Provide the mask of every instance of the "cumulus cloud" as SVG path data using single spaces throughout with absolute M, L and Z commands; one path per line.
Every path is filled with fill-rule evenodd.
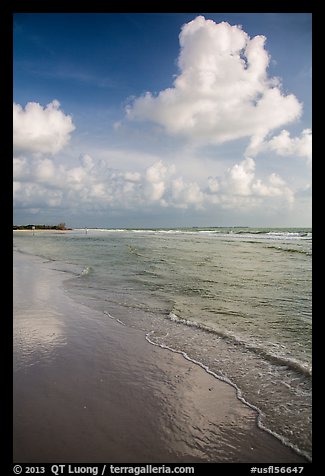
M 200 142 L 220 143 L 244 137 L 256 137 L 263 138 L 272 130 L 297 119 L 301 115 L 302 106 L 293 94 L 286 95 L 282 94 L 280 81 L 276 78 L 269 78 L 267 72 L 270 58 L 264 46 L 266 38 L 260 35 L 252 38 L 238 26 L 232 26 L 225 22 L 218 24 L 211 20 L 206 20 L 203 16 L 199 16 L 192 21 L 184 25 L 179 36 L 180 48 L 178 63 L 180 71 L 174 82 L 172 87 L 163 90 L 157 95 L 148 92 L 134 100 L 127 108 L 127 117 L 132 120 L 151 121 L 161 126 L 169 134 L 182 136 Z
M 257 140 L 251 143 L 246 152 L 254 156 L 261 152 L 272 151 L 281 156 L 296 156 L 305 158 L 309 164 L 311 164 L 312 158 L 312 129 L 304 129 L 300 137 L 291 137 L 289 132 L 284 129 L 280 133 L 279 135 L 273 137 L 269 140 Z
M 69 141 L 71 132 L 75 129 L 71 116 L 65 114 L 60 108 L 60 103 L 56 100 L 54 100 L 43 108 L 39 103 L 33 102 L 28 102 L 24 109 L 20 104 L 13 104 L 13 147 L 16 154 L 26 153 L 43 154 L 49 154 L 53 155 L 59 152 Z
M 183 208 L 194 207 L 198 209 L 203 208 L 204 204 L 206 198 L 204 193 L 196 182 L 186 182 L 182 177 L 178 177 L 172 181 L 171 186 L 171 191 L 170 200 L 174 207 Z
M 221 177 L 209 177 L 208 186 L 208 191 L 211 203 L 219 203 L 228 208 L 237 208 L 242 209 L 247 207 L 251 208 L 255 208 L 264 204 L 265 200 L 274 199 L 276 205 L 278 198 L 284 204 L 290 207 L 294 201 L 294 193 L 282 178 L 274 172 L 263 180 L 255 175 L 256 163 L 252 158 L 246 158 L 239 163 L 229 167 Z
M 247 158 L 225 170 L 223 174 L 215 177 L 208 177 L 202 182 L 186 179 L 177 171 L 175 166 L 165 163 L 161 159 L 140 171 L 123 171 L 111 168 L 104 160 L 97 161 L 88 155 L 79 157 L 79 164 L 75 166 L 56 164 L 52 159 L 36 157 L 15 157 L 14 162 L 14 205 L 21 208 L 35 209 L 47 207 L 52 208 L 68 208 L 72 210 L 143 210 L 154 207 L 192 209 L 202 210 L 217 206 L 221 208 L 247 210 L 262 206 L 267 199 L 281 200 L 281 204 L 291 206 L 295 195 L 280 176 L 273 174 L 263 180 L 257 176 L 255 160 Z
M 151 201 L 158 201 L 162 199 L 165 193 L 166 189 L 166 184 L 170 176 L 174 174 L 175 170 L 175 166 L 166 166 L 161 160 L 156 162 L 146 170 L 145 177 L 145 188 L 144 186 L 145 196 Z M 162 200 L 161 204 L 165 204 L 166 202 Z

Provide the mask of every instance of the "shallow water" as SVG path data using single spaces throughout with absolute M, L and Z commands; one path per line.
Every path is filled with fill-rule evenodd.
M 87 230 L 76 230 L 62 234 L 14 232 L 14 246 L 18 249 L 53 261 L 55 267 L 67 273 L 66 289 L 82 302 L 102 312 L 107 319 L 114 318 L 128 326 L 143 330 L 149 341 L 184 353 L 220 378 L 232 384 L 237 392 L 237 396 L 258 411 L 257 424 L 304 455 L 311 457 L 311 230 L 236 229 L 147 230 Z

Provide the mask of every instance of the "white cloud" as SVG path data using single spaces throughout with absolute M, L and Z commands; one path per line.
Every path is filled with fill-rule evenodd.
M 47 186 L 36 182 L 25 182 L 23 185 L 19 182 L 14 181 L 13 186 L 13 202 L 14 206 L 24 208 L 29 210 L 36 209 L 58 207 L 62 207 L 63 203 L 63 193 L 61 190 L 48 188 Z
M 282 204 L 290 207 L 294 201 L 294 193 L 280 176 L 274 173 L 267 177 L 264 181 L 256 176 L 255 170 L 256 166 L 255 161 L 251 158 L 246 158 L 238 164 L 236 164 L 226 170 L 223 176 L 214 178 L 210 177 L 208 190 L 212 203 L 219 203 L 228 208 L 254 208 L 263 206 L 265 200 L 274 199 L 274 205 L 278 204 L 278 199 L 280 199 Z
M 33 102 L 28 102 L 25 108 L 18 104 L 13 103 L 13 145 L 15 153 L 56 154 L 66 145 L 70 138 L 70 133 L 76 128 L 73 124 L 71 116 L 65 114 L 60 108 L 60 103 L 55 100 L 43 107 L 39 103 Z
M 173 174 L 175 170 L 173 166 L 167 167 L 161 160 L 148 167 L 145 174 L 146 181 L 145 186 L 145 194 L 148 199 L 152 201 L 157 201 L 161 200 L 165 192 L 166 188 L 165 182 L 167 177 Z
M 126 172 L 124 175 L 125 180 L 129 182 L 139 182 L 139 181 L 141 178 L 141 174 L 137 172 Z
M 14 157 L 13 160 L 13 178 L 17 180 L 23 180 L 26 178 L 27 174 L 28 167 L 28 163 L 25 157 Z
M 52 179 L 55 175 L 55 167 L 53 163 L 50 159 L 45 159 L 43 160 L 39 160 L 35 169 L 35 178 L 41 181 L 45 182 Z
M 311 164 L 312 158 L 312 129 L 304 129 L 300 137 L 291 137 L 289 132 L 285 129 L 278 135 L 273 137 L 268 141 L 258 138 L 254 141 L 252 141 L 246 152 L 249 154 L 254 156 L 261 152 L 272 151 L 281 156 L 297 156 L 306 158 L 308 163 Z
M 151 121 L 160 125 L 171 135 L 179 135 L 200 143 L 220 143 L 240 138 L 257 136 L 263 138 L 272 130 L 299 118 L 302 108 L 295 95 L 282 95 L 280 81 L 276 78 L 268 78 L 267 71 L 269 56 L 264 47 L 265 37 L 257 36 L 251 39 L 239 26 L 232 26 L 225 22 L 217 24 L 211 20 L 206 20 L 203 16 L 199 16 L 183 26 L 179 38 L 181 47 L 178 62 L 180 72 L 171 88 L 165 89 L 155 96 L 149 92 L 136 99 L 128 106 L 126 111 L 129 119 L 144 121 Z
M 251 186 L 254 179 L 255 163 L 253 159 L 247 158 L 240 163 L 235 165 L 229 169 L 227 175 L 226 184 L 231 193 L 237 195 L 246 196 L 251 194 Z
M 94 165 L 94 163 L 92 157 L 87 154 L 83 155 L 79 159 L 82 165 L 86 170 L 90 171 Z
M 217 206 L 228 209 L 247 210 L 263 206 L 266 200 L 281 200 L 281 205 L 286 206 L 293 204 L 294 195 L 283 179 L 274 173 L 263 180 L 256 175 L 256 163 L 251 157 L 227 168 L 223 173 L 216 177 L 206 177 L 204 181 L 186 179 L 178 173 L 175 167 L 160 160 L 138 172 L 112 169 L 101 160 L 97 161 L 88 155 L 80 157 L 78 166 L 68 166 L 56 163 L 51 159 L 35 157 L 14 159 L 14 204 L 21 208 L 39 208 L 50 207 L 68 208 L 72 210 L 137 210 L 137 212 L 154 207 L 158 210 L 162 207 L 202 210 Z
M 180 208 L 187 208 L 193 206 L 198 209 L 202 208 L 205 200 L 205 193 L 201 190 L 199 185 L 195 182 L 187 182 L 181 177 L 180 177 L 172 181 L 171 188 L 171 202 L 175 207 Z

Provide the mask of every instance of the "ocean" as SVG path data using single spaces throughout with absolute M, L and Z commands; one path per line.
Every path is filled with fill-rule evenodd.
M 101 312 L 103 319 L 115 319 L 120 325 L 140 329 L 149 343 L 179 353 L 199 365 L 207 372 L 235 388 L 238 399 L 256 411 L 256 425 L 311 461 L 312 444 L 311 433 L 312 319 L 312 229 L 256 228 L 232 227 L 225 228 L 150 229 L 142 230 L 118 229 L 77 229 L 60 233 L 47 231 L 23 232 L 15 231 L 13 242 L 15 251 L 39 256 L 51 263 L 53 268 L 65 273 L 65 291 L 82 304 Z

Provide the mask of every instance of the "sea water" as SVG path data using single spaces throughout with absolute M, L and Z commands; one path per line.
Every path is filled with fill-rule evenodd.
M 14 232 L 14 247 L 21 252 L 39 255 L 52 262 L 54 268 L 66 273 L 65 289 L 84 304 L 102 312 L 103 319 L 116 319 L 120 324 L 141 329 L 148 343 L 181 353 L 217 378 L 225 381 L 236 388 L 238 398 L 256 411 L 256 424 L 307 458 L 311 459 L 311 327 L 311 278 L 312 236 L 311 229 L 259 229 L 234 227 L 230 228 L 213 228 L 130 230 L 97 229 L 68 231 L 63 233 L 40 232 Z

